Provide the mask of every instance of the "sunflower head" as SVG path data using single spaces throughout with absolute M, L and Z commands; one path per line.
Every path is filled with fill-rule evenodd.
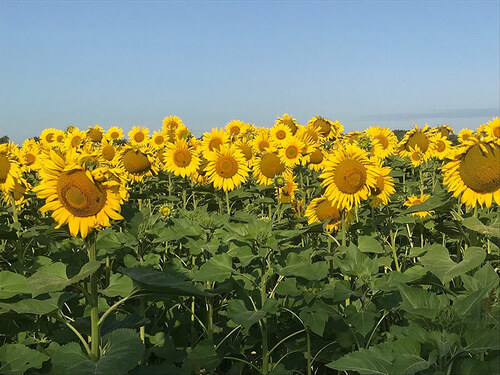
M 492 120 L 488 122 L 486 130 L 487 140 L 492 141 L 500 144 L 500 118 L 498 117 L 497 117 L 492 119 Z
M 137 147 L 128 146 L 124 147 L 119 158 L 119 163 L 123 172 L 126 174 L 126 180 L 140 182 L 147 176 L 151 176 L 159 171 L 156 164 L 153 151 L 145 147 L 141 148 Z
M 220 149 L 208 154 L 207 153 L 208 164 L 206 168 L 208 178 L 213 184 L 216 189 L 221 189 L 225 191 L 230 191 L 239 186 L 248 178 L 248 169 L 246 161 L 242 153 L 233 145 L 228 146 L 228 147 L 221 145 Z
M 200 161 L 198 154 L 184 139 L 180 139 L 173 144 L 169 143 L 165 152 L 164 161 L 166 170 L 173 173 L 177 176 L 185 177 L 186 176 L 190 176 L 197 171 Z
M 96 126 L 89 126 L 89 130 L 87 132 L 87 138 L 92 142 L 101 142 L 104 136 L 104 132 L 102 128 L 98 125 L 94 125 Z
M 168 140 L 168 137 L 162 132 L 158 131 L 154 131 L 152 138 L 151 136 L 150 145 L 155 149 L 162 149 L 166 144 Z
M 129 139 L 130 144 L 134 146 L 145 146 L 148 144 L 149 136 L 149 131 L 147 128 L 140 126 L 134 126 L 130 132 L 128 133 Z
M 431 195 L 426 194 L 422 194 L 419 196 L 410 196 L 408 197 L 406 202 L 404 202 L 404 205 L 408 207 L 412 207 L 420 204 L 426 201 L 430 196 Z M 430 216 L 435 212 L 433 211 L 418 211 L 420 212 L 415 212 L 410 215 L 421 218 L 426 218 L 424 217 Z
M 308 219 L 308 224 L 319 222 L 319 223 L 327 221 L 326 231 L 330 231 L 337 230 L 341 227 L 342 221 L 342 211 L 337 205 L 331 202 L 327 197 L 323 196 L 318 198 L 313 199 L 307 207 L 305 215 Z M 345 216 L 349 218 L 349 215 Z
M 267 185 L 271 185 L 275 176 L 285 173 L 287 170 L 287 166 L 281 161 L 279 157 L 276 153 L 271 151 L 264 153 L 259 157 L 255 159 L 254 163 L 253 174 L 259 184 Z
M 214 152 L 215 150 L 219 150 L 221 146 L 228 143 L 228 136 L 226 132 L 222 129 L 220 130 L 216 128 L 212 128 L 211 132 L 204 133 L 202 140 L 202 147 L 205 151 Z
M 114 142 L 122 139 L 124 135 L 122 129 L 118 127 L 114 126 L 113 125 L 106 133 L 106 134 L 105 138 L 109 141 Z
M 164 118 L 162 122 L 163 130 L 168 132 L 173 130 L 174 131 L 174 133 L 177 128 L 178 127 L 183 126 L 183 122 L 181 118 L 177 116 L 169 116 Z
M 286 140 L 282 143 L 282 147 L 278 150 L 278 154 L 282 163 L 289 167 L 292 167 L 300 163 L 302 156 L 302 152 L 304 148 L 303 142 L 295 136 L 291 136 Z
M 276 121 L 275 120 L 275 125 L 284 125 L 288 127 L 289 128 L 292 135 L 295 135 L 298 129 L 298 125 L 296 119 L 295 119 L 287 113 L 284 113 L 282 117 L 278 117 Z

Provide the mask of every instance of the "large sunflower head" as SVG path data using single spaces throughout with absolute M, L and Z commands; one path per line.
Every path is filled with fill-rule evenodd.
M 326 118 L 317 115 L 309 120 L 307 124 L 308 128 L 317 129 L 319 133 L 322 136 L 326 138 L 338 138 L 343 131 L 343 127 L 341 123 L 337 121 L 332 121 Z
M 208 162 L 206 169 L 207 176 L 216 189 L 221 189 L 225 191 L 230 191 L 239 186 L 247 179 L 249 170 L 247 166 L 246 160 L 242 153 L 233 145 L 227 146 L 221 145 L 220 149 L 206 155 Z
M 380 158 L 383 159 L 388 156 L 394 154 L 398 142 L 397 138 L 393 132 L 389 129 L 378 126 L 379 127 L 370 127 L 364 131 L 371 138 L 371 153 Z
M 419 196 L 410 196 L 408 197 L 406 202 L 404 202 L 404 205 L 408 207 L 412 207 L 420 204 L 426 201 L 430 196 L 431 195 L 426 194 L 422 194 Z M 410 215 L 421 218 L 426 218 L 424 217 L 430 216 L 435 212 L 433 211 L 418 211 L 420 212 L 415 212 Z
M 326 230 L 329 231 L 337 230 L 341 227 L 342 223 L 342 218 L 341 214 L 342 210 L 337 205 L 331 202 L 327 197 L 323 196 L 318 198 L 313 199 L 307 207 L 304 215 L 308 218 L 308 224 L 317 223 L 321 223 L 327 221 Z M 351 220 L 352 215 L 348 213 L 346 216 L 346 223 Z
M 88 139 L 92 142 L 100 142 L 103 140 L 104 136 L 104 132 L 103 128 L 98 125 L 94 125 L 96 126 L 89 126 L 89 130 L 87 132 L 87 139 Z
M 48 162 L 43 167 L 44 173 L 40 184 L 33 189 L 39 198 L 45 199 L 46 203 L 40 210 L 44 212 L 52 211 L 52 216 L 57 223 L 57 228 L 68 223 L 70 234 L 76 237 L 79 233 L 83 239 L 92 230 L 110 226 L 110 219 L 117 220 L 122 219 L 120 213 L 120 189 L 124 188 L 115 181 L 106 177 L 107 173 L 101 168 L 91 171 L 84 166 L 73 163 L 69 164 L 55 152 L 51 150 Z
M 454 159 L 443 166 L 443 183 L 448 186 L 448 190 L 452 192 L 454 197 L 461 195 L 461 201 L 468 206 L 476 207 L 478 205 L 490 207 L 493 199 L 500 205 L 500 145 L 494 142 L 484 143 L 472 137 L 469 142 L 463 145 L 455 154 Z
M 106 140 L 113 142 L 120 140 L 123 138 L 124 134 L 122 129 L 118 127 L 114 126 L 107 131 L 105 136 Z
M 138 182 L 143 181 L 144 178 L 152 175 L 158 173 L 158 167 L 154 153 L 150 148 L 142 147 L 125 146 L 120 153 L 119 158 L 119 164 L 121 169 L 126 177 L 127 181 L 133 181 Z
M 433 155 L 435 158 L 442 160 L 449 157 L 453 151 L 451 141 L 446 137 L 441 135 L 441 133 L 437 133 L 436 135 L 431 138 L 431 147 Z
M 18 156 L 19 152 L 16 145 L 12 143 L 5 143 L 0 145 L 0 187 L 1 191 L 5 192 L 9 192 L 13 190 L 15 185 L 16 180 L 20 177 L 22 171 L 19 164 Z
M 136 146 L 141 147 L 148 145 L 149 135 L 149 131 L 150 130 L 145 127 L 139 126 L 134 126 L 131 131 L 130 130 L 128 134 L 129 138 L 129 141 L 132 146 Z
M 433 134 L 429 129 L 427 123 L 424 128 L 420 129 L 416 124 L 414 128 L 407 132 L 399 144 L 399 148 L 401 156 L 411 156 L 409 155 L 417 146 L 421 152 L 426 155 L 431 151 L 430 147 L 431 141 Z
M 387 205 L 390 201 L 390 197 L 395 191 L 393 178 L 388 174 L 391 172 L 391 168 L 387 166 L 383 166 L 381 162 L 375 159 L 374 163 L 376 167 L 376 181 L 375 186 L 371 188 L 370 195 L 370 206 L 373 207 L 377 206 L 381 204 Z
M 279 123 L 280 124 L 275 124 L 270 130 L 270 142 L 277 147 L 280 147 L 286 140 L 292 136 L 292 133 L 289 127 L 283 124 Z
M 321 185 L 326 188 L 325 196 L 341 209 L 350 209 L 354 206 L 359 206 L 361 201 L 367 199 L 370 194 L 371 190 L 376 184 L 376 179 L 377 173 L 374 164 L 369 158 L 367 152 L 353 145 L 346 145 L 334 151 L 324 163 L 323 173 L 319 177 L 323 179 Z
M 188 144 L 185 139 L 180 139 L 173 144 L 169 143 L 164 155 L 164 168 L 168 171 L 173 173 L 177 176 L 185 177 L 186 176 L 190 176 L 196 172 L 200 162 L 197 152 L 191 147 Z
M 202 148 L 207 151 L 212 152 L 219 150 L 221 146 L 228 143 L 228 137 L 226 132 L 222 129 L 212 128 L 211 132 L 205 132 L 202 139 Z
M 287 113 L 284 113 L 282 117 L 278 117 L 276 121 L 275 120 L 275 125 L 283 125 L 287 126 L 290 130 L 292 135 L 295 135 L 298 129 L 298 125 L 296 119 Z
M 259 157 L 255 158 L 253 169 L 253 175 L 256 179 L 259 184 L 264 185 L 271 185 L 275 176 L 289 172 L 289 168 L 282 162 L 276 152 L 269 151 L 264 153 Z
M 302 141 L 294 136 L 290 136 L 286 141 L 282 143 L 282 148 L 278 149 L 278 154 L 282 163 L 288 167 L 292 167 L 300 163 L 302 157 L 302 153 L 304 150 L 304 145 Z

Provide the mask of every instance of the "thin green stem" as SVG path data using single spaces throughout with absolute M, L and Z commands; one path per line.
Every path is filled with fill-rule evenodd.
M 264 374 L 263 373 L 258 367 L 247 361 L 236 357 L 234 357 L 226 356 L 228 357 L 224 357 L 224 359 L 233 360 L 243 363 L 249 366 L 255 370 L 260 374 Z
M 58 317 L 56 317 L 57 320 L 65 324 L 70 330 L 74 332 L 76 336 L 77 336 L 84 347 L 86 351 L 89 356 L 91 355 L 91 350 L 86 341 L 78 330 L 66 320 Z
M 98 301 L 98 297 L 97 272 L 90 275 L 90 306 L 91 328 L 91 356 L 92 360 L 97 361 L 99 358 L 99 347 L 100 335 L 99 328 Z M 96 241 L 97 239 L 96 232 L 92 232 L 94 233 L 89 234 L 87 242 L 88 254 L 89 262 L 96 261 Z
M 394 234 L 391 227 L 390 232 L 391 248 L 395 264 L 396 269 L 399 273 L 401 270 L 401 268 L 399 264 L 396 248 L 396 242 L 397 230 Z
M 15 199 L 13 193 L 11 193 L 10 196 L 10 201 L 12 209 L 13 217 L 14 224 L 18 222 L 18 213 L 17 208 L 15 203 Z
M 101 317 L 98 322 L 98 325 L 101 326 L 110 313 L 117 309 L 121 304 L 130 299 L 133 297 L 134 297 L 135 292 L 132 293 L 132 294 L 121 299 L 114 304 L 108 309 L 106 311 Z
M 307 375 L 311 375 L 312 373 L 312 364 L 311 345 L 311 341 L 309 329 L 306 329 L 306 342 L 307 346 L 306 351 L 307 371 Z
M 263 317 L 261 327 L 262 351 L 262 374 L 267 375 L 269 371 L 269 362 L 268 341 L 267 318 Z M 266 289 L 268 273 L 265 271 L 262 276 L 261 287 L 260 285 L 261 303 L 261 308 L 264 306 L 267 299 L 267 293 Z
M 284 338 L 277 343 L 268 353 L 270 355 L 284 342 L 289 339 L 293 337 L 306 331 L 306 328 L 304 328 L 289 335 Z
M 226 206 L 228 215 L 230 215 L 230 204 L 228 192 L 226 189 L 225 194 Z

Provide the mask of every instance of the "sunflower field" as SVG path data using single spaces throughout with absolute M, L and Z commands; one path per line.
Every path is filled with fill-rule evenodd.
M 314 374 L 499 374 L 500 349 L 499 269 L 500 265 L 500 118 L 495 118 L 475 130 L 463 129 L 452 139 L 452 127 L 414 127 L 398 140 L 393 131 L 379 126 L 347 133 L 341 123 L 317 115 L 301 126 L 292 116 L 283 113 L 271 128 L 262 128 L 236 120 L 197 139 L 176 115 L 165 118 L 161 130 L 152 131 L 137 125 L 126 136 L 118 126 L 106 130 L 97 125 L 87 128 L 47 129 L 19 147 L 11 143 L 0 144 L 0 374 L 112 375 L 199 374 L 249 375 Z

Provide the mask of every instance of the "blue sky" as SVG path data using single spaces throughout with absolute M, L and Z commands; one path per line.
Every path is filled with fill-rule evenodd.
M 500 90 L 499 65 L 499 1 L 352 1 L 308 2 L 220 1 L 216 2 L 124 1 L 4 1 L 0 2 L 0 136 L 5 134 L 18 143 L 48 127 L 65 128 L 68 124 L 84 128 L 97 123 L 106 128 L 116 125 L 127 131 L 136 124 L 158 129 L 164 116 L 178 114 L 197 136 L 235 118 L 261 126 L 271 126 L 278 115 L 289 112 L 302 124 L 316 114 L 342 122 L 346 130 L 362 130 L 369 126 L 380 125 L 395 129 L 417 125 L 446 123 L 457 129 L 468 127 L 473 128 L 499 114 Z

